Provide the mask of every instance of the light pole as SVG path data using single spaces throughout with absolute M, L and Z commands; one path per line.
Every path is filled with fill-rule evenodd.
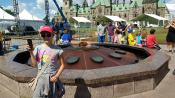
M 76 17 L 78 17 L 78 11 L 80 6 L 77 4 L 76 5 Z

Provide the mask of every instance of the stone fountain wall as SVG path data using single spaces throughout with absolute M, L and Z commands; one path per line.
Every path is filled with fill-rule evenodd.
M 62 74 L 60 78 L 60 79 L 65 85 L 65 90 L 66 92 L 64 97 L 62 98 L 113 98 L 139 93 L 146 91 L 153 90 L 161 81 L 167 73 L 169 71 L 168 64 L 170 57 L 167 55 L 161 52 L 156 52 L 155 54 L 136 64 L 127 65 L 123 66 L 111 67 L 97 69 L 87 70 L 77 70 L 65 69 Z M 31 98 L 32 96 L 32 92 L 30 88 L 28 87 L 28 83 L 32 78 L 36 76 L 37 70 L 34 68 L 29 67 L 31 66 L 26 66 L 26 64 L 22 64 L 15 62 L 12 61 L 13 58 L 18 52 L 15 51 L 4 56 L 0 57 L 0 85 L 2 85 L 7 88 L 14 93 L 22 98 Z

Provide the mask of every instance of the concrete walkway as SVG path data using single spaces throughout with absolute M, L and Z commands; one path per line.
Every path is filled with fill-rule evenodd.
M 164 52 L 169 55 L 171 56 L 171 61 L 169 62 L 169 66 L 170 70 L 168 74 L 166 76 L 155 89 L 147 92 L 137 94 L 121 97 L 122 98 L 175 98 L 175 76 L 173 75 L 172 74 L 172 73 L 175 68 L 175 52 L 174 54 L 170 53 L 166 50 L 166 46 L 165 45 L 161 45 L 161 49 L 162 48 L 160 51 Z M 5 88 L 1 85 L 0 86 L 0 98 L 19 98 L 19 97 L 12 93 L 12 92 Z
M 168 50 L 167 50 L 165 45 L 161 45 L 161 49 L 162 48 L 160 51 L 164 52 L 169 55 L 171 56 L 171 61 L 169 62 L 169 66 L 170 70 L 168 74 L 166 76 L 155 89 L 150 91 L 137 94 L 126 96 L 120 98 L 175 98 L 175 75 L 172 75 L 172 73 L 175 68 L 175 53 L 172 53 L 174 54 L 168 52 Z
M 19 97 L 7 89 L 1 85 L 0 86 L 0 98 L 19 98 Z

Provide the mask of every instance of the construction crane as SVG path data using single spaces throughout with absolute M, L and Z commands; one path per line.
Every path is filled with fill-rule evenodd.
M 59 6 L 56 0 L 53 0 L 53 1 L 55 4 L 59 12 L 63 19 L 66 24 L 67 22 L 67 20 L 63 13 L 61 8 Z
M 49 23 L 49 4 L 48 0 L 45 0 L 45 12 L 46 16 L 45 19 L 47 26 Z M 67 23 L 67 20 L 62 11 L 62 10 L 58 4 L 56 0 L 53 0 L 53 1 L 57 8 L 64 22 Z

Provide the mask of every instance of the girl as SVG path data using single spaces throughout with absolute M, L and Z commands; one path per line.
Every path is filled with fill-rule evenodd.
M 53 34 L 54 36 L 53 29 L 49 26 L 42 26 L 39 31 L 43 39 L 44 43 L 35 47 L 35 49 L 31 49 L 33 48 L 30 46 L 27 47 L 30 53 L 31 58 L 32 66 L 35 67 L 37 66 L 38 70 L 38 72 L 44 69 L 45 67 L 44 71 L 39 77 L 37 81 L 37 85 L 36 86 L 33 94 L 33 98 L 57 98 L 63 95 L 64 92 L 64 88 L 60 81 L 59 82 L 59 77 L 62 72 L 64 68 L 63 58 L 62 56 L 63 50 L 57 46 L 56 47 L 53 43 L 52 45 Z

